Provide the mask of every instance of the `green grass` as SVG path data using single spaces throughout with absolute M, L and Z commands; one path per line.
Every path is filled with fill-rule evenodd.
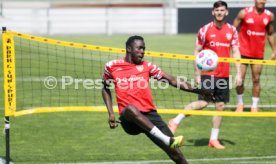
M 120 126 L 115 130 L 110 130 L 107 123 L 107 113 L 52 113 L 50 114 L 38 114 L 15 118 L 12 118 L 11 140 L 12 158 L 15 162 L 36 163 L 79 162 L 108 161 L 159 160 L 168 160 L 166 155 L 143 135 L 135 136 L 130 136 L 125 134 Z M 223 143 L 226 145 L 227 149 L 220 151 L 208 148 L 207 146 L 211 125 L 210 127 L 211 117 L 192 117 L 184 121 L 182 125 L 177 132 L 177 134 L 184 134 L 186 139 L 186 146 L 181 148 L 188 159 L 216 158 L 270 156 L 275 155 L 276 142 L 274 142 L 276 134 L 274 127 L 276 123 L 276 119 L 258 118 L 234 118 L 228 117 L 224 119 L 220 137 Z M 168 120 L 173 115 L 163 115 L 164 120 Z
M 107 113 L 71 112 L 59 113 L 37 114 L 11 118 L 11 157 L 15 163 L 41 163 L 80 162 L 121 161 L 160 160 L 169 160 L 166 154 L 147 139 L 144 135 L 132 136 L 127 135 L 120 126 L 115 130 L 110 130 L 107 123 Z M 17 81 L 18 110 L 28 107 L 66 105 L 103 105 L 100 92 L 96 90 L 75 89 L 72 85 L 66 90 L 61 90 L 60 86 L 53 90 L 43 89 L 43 82 L 34 80 L 25 83 L 23 78 L 35 78 L 42 76 L 53 75 L 59 77 L 63 75 L 73 76 L 77 78 L 100 78 L 104 62 L 114 58 L 113 54 L 67 49 L 65 54 L 63 48 L 58 48 L 41 44 L 32 43 L 33 48 L 29 49 L 28 42 L 21 41 L 17 46 L 19 56 L 17 61 L 17 76 L 23 79 Z M 186 158 L 191 160 L 191 163 L 232 163 L 237 161 L 195 161 L 191 159 L 241 157 L 275 156 L 276 144 L 275 140 L 276 134 L 275 128 L 276 118 L 247 118 L 225 117 L 221 129 L 220 137 L 227 150 L 219 151 L 207 147 L 211 126 L 211 117 L 194 116 L 185 120 L 176 134 L 184 134 L 186 141 L 186 146 L 182 148 Z M 195 34 L 166 36 L 152 35 L 145 35 L 147 50 L 152 51 L 187 54 L 192 54 L 195 40 Z M 153 90 L 155 97 L 155 104 L 159 107 L 183 107 L 186 103 L 196 99 L 195 95 L 190 94 L 172 88 L 165 90 Z M 124 48 L 124 44 L 128 36 L 114 35 L 116 36 L 57 36 L 53 37 L 63 40 L 99 45 Z M 192 64 L 174 60 L 167 60 L 145 57 L 149 60 L 159 65 L 166 71 L 175 75 L 188 75 L 189 79 L 193 77 Z M 269 67 L 263 70 L 267 78 L 262 82 L 271 85 L 263 88 L 262 103 L 275 103 L 275 87 L 275 67 Z M 4 138 L 2 133 L 2 143 L 0 147 L 0 156 L 4 156 Z M 257 159 L 261 162 L 276 162 L 275 159 Z M 162 115 L 166 122 L 175 115 Z M 231 93 L 232 103 L 236 103 L 234 89 Z M 250 85 L 246 93 L 248 102 L 250 102 Z M 3 93 L 1 96 L 1 110 L 3 110 Z M 270 49 L 266 48 L 266 54 L 270 54 Z M 250 83 L 250 76 L 248 76 L 247 83 Z M 253 159 L 244 161 L 250 163 Z M 266 111 L 273 111 L 273 109 L 266 109 Z M 1 111 L 0 117 L 4 117 Z M 3 72 L 1 67 L 1 78 Z M 3 123 L 0 127 L 3 130 Z M 244 162 L 242 159 L 237 162 Z

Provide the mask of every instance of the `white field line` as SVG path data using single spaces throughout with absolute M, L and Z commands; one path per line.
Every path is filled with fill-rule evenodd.
M 258 157 L 240 157 L 222 158 L 212 158 L 194 159 L 190 159 L 187 161 L 191 163 L 196 162 L 203 162 L 222 161 L 228 161 L 232 163 L 239 164 L 275 164 L 276 162 L 276 160 L 274 161 L 254 161 L 256 160 L 260 160 L 265 159 L 269 160 L 270 159 L 276 159 L 276 157 L 276 156 L 260 156 Z M 93 162 L 71 163 L 58 163 L 61 164 L 143 164 L 162 163 L 172 163 L 172 161 L 170 160 L 145 160 L 141 161 L 128 161 L 110 162 Z M 5 163 L 5 159 L 1 158 L 0 159 L 0 164 L 4 164 Z M 247 160 L 254 160 L 252 161 L 245 161 Z
M 231 162 L 234 164 L 276 164 L 276 161 L 243 161 L 239 162 L 237 161 L 235 162 Z
M 252 164 L 252 162 L 255 163 L 276 163 L 276 161 L 260 161 L 261 162 L 253 161 L 244 161 L 247 160 L 253 160 L 270 159 L 274 159 L 276 160 L 276 156 L 261 156 L 259 157 L 240 157 L 222 158 L 212 158 L 194 159 L 188 159 L 188 162 L 203 162 L 220 161 L 230 161 L 236 163 L 248 163 Z M 65 163 L 68 164 L 144 164 L 161 163 L 168 163 L 173 162 L 170 160 L 148 160 L 144 161 L 127 161 L 109 162 L 92 162 L 76 163 Z

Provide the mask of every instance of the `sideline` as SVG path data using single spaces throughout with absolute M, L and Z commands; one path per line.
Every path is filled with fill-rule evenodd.
M 275 161 L 269 161 L 269 163 L 276 163 L 276 156 L 260 156 L 258 157 L 238 157 L 220 158 L 212 158 L 194 159 L 187 159 L 189 163 L 190 162 L 200 162 L 223 161 L 235 161 L 237 162 L 242 160 L 253 160 L 270 159 L 275 159 Z M 74 163 L 75 164 L 145 164 L 162 163 L 169 163 L 173 161 L 169 160 L 146 160 L 144 161 L 127 161 L 109 162 L 94 162 Z M 261 161 L 257 163 L 267 163 L 267 161 Z M 246 162 L 251 163 L 253 161 L 248 161 Z M 65 163 L 68 164 L 74 164 L 72 163 Z M 245 162 L 247 161 L 243 161 Z

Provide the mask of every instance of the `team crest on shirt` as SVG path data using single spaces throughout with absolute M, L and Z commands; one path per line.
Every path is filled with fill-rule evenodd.
M 226 33 L 226 38 L 229 40 L 233 39 L 232 38 L 232 34 L 230 33 Z
M 142 72 L 144 68 L 143 65 L 136 65 L 136 69 L 140 72 Z
M 263 20 L 264 25 L 267 25 L 268 24 L 268 20 L 269 19 L 265 18 Z

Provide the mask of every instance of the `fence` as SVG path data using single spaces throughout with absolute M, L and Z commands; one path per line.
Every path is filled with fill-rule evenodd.
M 77 3 L 72 0 L 60 1 L 36 2 L 38 1 L 13 1 L 12 0 L 1 3 L 0 21 L 2 26 L 6 26 L 8 29 L 26 33 L 44 35 L 69 34 L 104 34 L 108 35 L 119 34 L 166 34 L 189 33 L 197 32 L 198 28 L 212 19 L 210 12 L 212 5 L 214 1 L 210 0 L 143 0 L 139 1 L 131 0 L 103 0 L 85 1 L 81 3 Z M 241 1 L 235 0 L 227 0 L 230 10 L 228 21 L 232 22 L 237 13 L 241 8 L 254 5 L 254 0 L 245 0 Z M 266 5 L 272 12 L 276 13 L 276 0 L 268 0 Z
M 169 3 L 92 3 L 67 3 L 33 2 L 11 2 L 3 2 L 2 17 L 1 24 L 9 29 L 34 34 L 45 34 L 49 35 L 58 34 L 106 34 L 110 35 L 115 34 L 125 34 L 129 33 L 140 34 L 173 34 L 177 33 L 176 9 L 171 8 Z

